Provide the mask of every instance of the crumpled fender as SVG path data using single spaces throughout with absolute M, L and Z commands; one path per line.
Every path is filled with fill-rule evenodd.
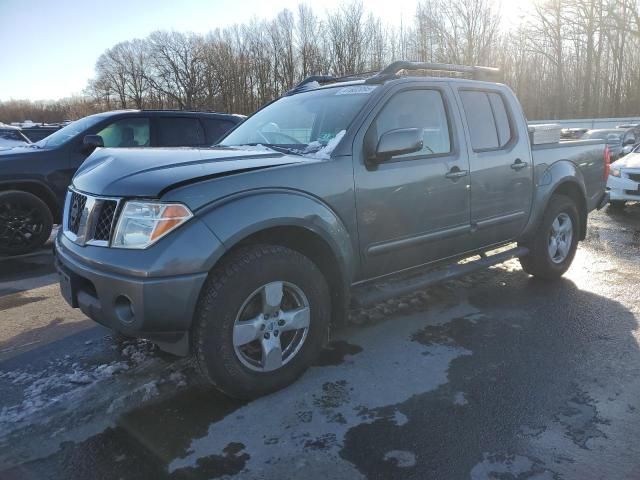
M 355 255 L 348 231 L 341 219 L 329 206 L 317 198 L 302 192 L 288 189 L 258 189 L 232 195 L 214 202 L 197 213 L 201 220 L 207 225 L 228 251 L 240 241 L 258 232 L 275 227 L 301 227 L 317 235 L 328 244 L 337 260 L 347 288 L 353 277 Z M 214 251 L 208 261 L 212 268 L 221 256 L 220 251 Z

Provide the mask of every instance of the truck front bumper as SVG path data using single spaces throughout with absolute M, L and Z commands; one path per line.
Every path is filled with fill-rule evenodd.
M 122 271 L 132 253 L 136 252 L 92 246 L 80 247 L 60 233 L 54 245 L 55 264 L 59 277 L 61 294 L 73 308 L 78 308 L 91 319 L 109 328 L 128 336 L 147 338 L 158 344 L 162 349 L 178 355 L 189 354 L 189 332 L 200 292 L 209 271 L 183 272 L 173 275 L 149 275 L 150 271 L 131 270 L 130 274 Z M 98 256 L 110 254 L 113 264 L 97 261 Z M 138 252 L 138 258 L 144 258 L 146 252 Z

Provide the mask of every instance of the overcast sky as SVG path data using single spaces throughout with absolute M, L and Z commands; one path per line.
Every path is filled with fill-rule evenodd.
M 252 16 L 271 19 L 283 8 L 295 9 L 301 0 L 111 0 L 104 2 L 93 2 L 84 0 L 0 0 L 0 100 L 17 99 L 55 99 L 81 93 L 89 78 L 93 76 L 95 62 L 100 54 L 118 42 L 146 36 L 153 31 L 158 29 L 201 32 L 248 21 Z M 418 0 L 369 0 L 364 2 L 366 8 L 390 23 L 399 25 L 401 21 L 412 22 Z M 306 3 L 314 6 L 314 11 L 319 15 L 339 7 L 345 0 L 324 0 Z M 510 17 L 516 0 L 504 0 L 504 7 Z

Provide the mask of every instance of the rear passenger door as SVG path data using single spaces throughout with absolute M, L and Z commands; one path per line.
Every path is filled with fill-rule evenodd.
M 189 147 L 203 146 L 207 144 L 204 130 L 200 122 L 197 118 L 187 117 L 155 117 L 153 120 L 154 127 L 153 134 L 153 146 L 160 147 L 178 147 L 182 146 Z
M 511 110 L 505 94 L 498 89 L 459 88 L 458 93 L 462 112 L 466 122 L 467 139 L 469 144 L 471 223 L 473 247 L 479 248 L 516 238 L 524 228 L 529 216 L 532 200 L 533 173 L 528 137 L 522 137 L 520 132 L 527 131 L 522 114 L 518 118 Z

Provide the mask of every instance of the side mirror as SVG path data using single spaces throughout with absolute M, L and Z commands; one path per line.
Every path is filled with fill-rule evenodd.
M 99 147 L 104 147 L 103 138 L 99 135 L 86 135 L 83 139 L 82 147 L 82 151 L 86 153 L 90 153 L 94 150 Z
M 420 151 L 423 147 L 423 129 L 419 128 L 405 128 L 387 131 L 381 136 L 376 148 L 375 155 L 375 160 L 380 161 L 387 160 L 395 156 Z
M 625 145 L 622 150 L 622 154 L 625 155 L 626 155 L 632 152 L 633 148 L 633 144 L 625 144 Z

